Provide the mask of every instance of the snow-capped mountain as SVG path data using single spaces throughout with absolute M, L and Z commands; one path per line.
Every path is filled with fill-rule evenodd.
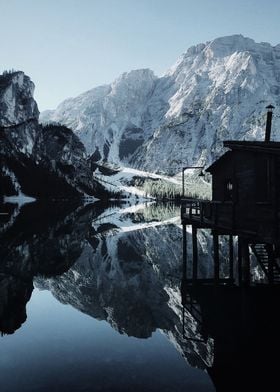
M 135 70 L 122 75 L 110 85 L 95 88 L 75 98 L 68 99 L 60 104 L 56 110 L 41 113 L 41 122 L 59 122 L 71 127 L 85 145 L 88 153 L 93 154 L 96 160 L 105 160 L 119 164 L 124 164 L 152 172 L 177 173 L 183 165 L 209 164 L 222 153 L 222 140 L 229 139 L 264 140 L 265 108 L 270 103 L 276 106 L 276 115 L 280 102 L 280 45 L 272 46 L 268 43 L 258 43 L 240 34 L 216 39 L 212 41 L 189 48 L 162 77 L 156 77 L 151 70 Z M 276 130 L 280 127 L 279 116 L 274 117 L 272 139 L 279 140 Z
M 128 72 L 122 75 L 110 85 L 106 86 L 101 86 L 87 92 L 73 99 L 68 99 L 61 104 L 54 113 L 50 111 L 42 113 L 41 121 L 47 122 L 50 120 L 64 123 L 69 125 L 73 129 L 83 142 L 89 152 L 94 153 L 97 159 L 103 158 L 113 162 L 120 162 L 117 158 L 124 159 L 128 156 L 151 135 L 151 128 L 143 127 L 143 115 L 146 111 L 146 107 L 155 87 L 157 79 L 153 72 L 147 69 Z

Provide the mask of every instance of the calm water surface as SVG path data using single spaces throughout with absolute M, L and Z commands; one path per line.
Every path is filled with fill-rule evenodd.
M 26 391 L 215 391 L 214 386 L 206 370 L 213 360 L 213 340 L 208 336 L 202 336 L 199 324 L 190 313 L 183 314 L 181 292 L 181 231 L 178 208 L 171 206 L 116 206 L 105 209 L 99 206 L 44 206 L 29 204 L 18 210 L 8 205 L 9 215 L 1 218 L 0 311 L 0 358 L 1 392 Z M 207 257 L 207 237 L 203 237 L 201 252 L 202 260 Z M 207 264 L 202 262 L 201 271 L 207 273 Z

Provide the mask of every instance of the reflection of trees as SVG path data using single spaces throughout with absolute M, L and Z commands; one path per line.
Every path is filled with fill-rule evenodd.
M 38 275 L 47 277 L 59 275 L 68 270 L 81 255 L 85 239 L 90 228 L 90 218 L 99 211 L 88 206 L 83 207 L 73 204 L 54 203 L 41 205 L 32 203 L 24 206 L 11 224 L 6 225 L 7 229 L 1 234 L 0 263 L 0 331 L 5 334 L 14 332 L 26 319 L 25 307 L 30 298 L 33 288 L 33 277 Z
M 179 206 L 174 203 L 153 203 L 148 205 L 144 208 L 140 210 L 135 213 L 131 214 L 132 219 L 134 223 L 143 222 L 157 221 L 160 222 L 168 219 L 173 218 L 176 216 L 180 217 L 180 211 Z

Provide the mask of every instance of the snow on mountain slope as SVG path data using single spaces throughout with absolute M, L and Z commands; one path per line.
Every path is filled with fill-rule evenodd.
M 41 114 L 41 121 L 46 122 L 50 121 L 59 122 L 66 124 L 74 130 L 81 139 L 89 152 L 113 162 L 119 162 L 119 155 L 123 158 L 132 153 L 145 138 L 149 136 L 147 129 L 142 128 L 142 116 L 145 111 L 147 102 L 153 91 L 157 79 L 151 70 L 145 69 L 128 72 L 122 75 L 110 85 L 98 87 L 83 94 L 75 98 L 68 99 L 58 106 L 55 112 L 48 111 Z
M 106 209 L 104 213 L 99 216 L 92 222 L 92 226 L 97 233 L 102 233 L 102 235 L 114 235 L 121 232 L 126 232 L 126 233 L 169 224 L 173 224 L 180 225 L 180 209 L 174 205 L 161 208 L 154 202 L 149 202 L 147 203 L 134 204 L 122 209 L 118 206 Z M 157 213 L 158 209 L 160 213 Z
M 137 198 L 143 198 L 152 197 L 146 189 L 145 185 L 146 181 L 150 181 L 155 182 L 160 181 L 172 187 L 176 188 L 181 189 L 181 178 L 164 176 L 127 167 L 122 167 L 113 174 L 109 176 L 104 175 L 98 168 L 94 174 L 95 178 L 110 192 L 121 192 L 124 196 L 128 196 L 132 198 L 134 194 Z
M 274 47 L 267 43 L 258 43 L 239 34 L 218 39 L 189 48 L 166 74 L 158 78 L 149 70 L 137 70 L 124 74 L 111 85 L 95 88 L 77 97 L 66 100 L 54 111 L 47 111 L 41 115 L 41 122 L 55 121 L 63 123 L 72 128 L 79 136 L 86 146 L 88 153 L 94 153 L 95 160 L 104 160 L 153 172 L 175 174 L 185 165 L 208 165 L 222 153 L 222 140 L 233 139 L 264 140 L 265 106 L 271 103 L 278 108 L 280 104 L 280 44 Z M 273 126 L 273 140 L 279 139 L 275 132 L 280 126 L 279 116 L 275 116 Z

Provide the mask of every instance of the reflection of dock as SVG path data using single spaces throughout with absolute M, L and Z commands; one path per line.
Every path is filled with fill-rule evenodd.
M 278 336 L 280 325 L 278 315 L 279 286 L 258 286 L 246 288 L 222 285 L 218 286 L 207 284 L 188 285 L 187 281 L 182 283 L 182 300 L 186 310 L 191 311 L 200 324 L 201 335 L 206 339 L 211 336 L 214 341 L 214 362 L 207 370 L 214 383 L 217 391 L 266 390 L 275 390 L 271 387 L 278 384 L 278 363 L 275 359 L 280 349 L 280 344 Z M 188 303 L 188 298 L 192 298 L 195 305 Z
M 280 343 L 278 334 L 280 325 L 278 314 L 280 287 L 279 248 L 278 243 L 269 243 L 243 232 L 239 236 L 236 231 L 218 229 L 210 225 L 206 225 L 200 220 L 199 211 L 193 210 L 192 219 L 187 232 L 187 221 L 183 216 L 183 257 L 181 290 L 183 315 L 183 336 L 188 339 L 185 332 L 187 320 L 186 313 L 191 313 L 198 325 L 197 341 L 213 339 L 213 361 L 207 370 L 212 379 L 217 391 L 266 390 L 273 390 L 278 381 L 278 364 L 274 359 L 280 350 Z M 198 234 L 201 229 L 208 229 L 212 243 L 212 271 L 208 272 L 208 276 L 203 276 L 200 268 Z

